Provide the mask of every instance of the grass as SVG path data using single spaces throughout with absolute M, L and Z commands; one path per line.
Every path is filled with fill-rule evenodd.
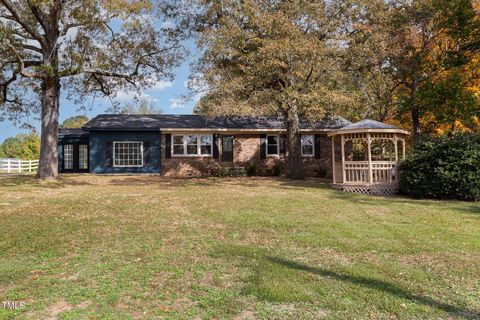
M 69 175 L 56 182 L 40 183 L 27 176 L 0 177 L 0 301 L 26 301 L 25 309 L 10 310 L 0 309 L 1 319 L 127 319 L 154 318 L 183 319 L 297 319 L 372 318 L 376 319 L 447 318 L 480 318 L 480 204 L 465 202 L 441 202 L 353 195 L 332 190 L 320 181 L 291 182 L 283 179 L 254 178 L 171 180 L 159 177 Z

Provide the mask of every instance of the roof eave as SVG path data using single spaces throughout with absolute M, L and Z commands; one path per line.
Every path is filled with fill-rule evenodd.
M 343 129 L 339 129 L 332 131 L 331 130 L 328 134 L 329 137 L 332 136 L 343 134 L 362 133 L 397 133 L 406 135 L 410 135 L 411 134 L 407 131 L 402 129 L 397 128 L 385 129 L 375 128 L 363 129 L 357 128 L 359 129 L 349 129 L 345 130 Z

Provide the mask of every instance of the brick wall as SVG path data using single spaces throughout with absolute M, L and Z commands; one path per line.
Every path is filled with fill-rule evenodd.
M 260 159 L 260 141 L 261 135 L 253 134 L 236 134 L 234 140 L 234 166 L 239 167 L 246 167 L 252 162 L 257 163 L 257 173 L 260 175 L 268 174 L 276 164 L 281 164 L 283 173 L 285 170 L 285 158 L 281 157 L 271 157 L 269 156 L 265 159 Z M 197 176 L 205 176 L 209 174 L 212 169 L 218 167 L 222 163 L 216 159 L 212 157 L 177 157 L 173 156 L 169 159 L 165 159 L 165 135 L 161 134 L 161 156 L 162 174 L 166 176 L 180 177 Z M 327 169 L 327 177 L 332 177 L 331 158 L 331 140 L 325 133 L 321 140 L 321 156 L 319 160 L 313 157 L 304 157 L 305 176 L 318 176 L 320 167 Z

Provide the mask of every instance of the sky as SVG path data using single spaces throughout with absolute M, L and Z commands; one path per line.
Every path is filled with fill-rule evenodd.
M 193 58 L 193 56 L 185 60 L 183 64 L 175 70 L 175 77 L 173 81 L 162 81 L 156 84 L 152 89 L 144 91 L 141 95 L 153 101 L 155 106 L 161 109 L 164 114 L 191 114 L 196 100 L 189 101 L 184 105 L 179 97 L 188 91 L 186 85 L 189 74 L 189 65 Z M 98 97 L 94 100 L 90 99 L 86 102 L 87 110 L 77 110 L 80 108 L 72 102 L 67 100 L 62 96 L 60 102 L 60 123 L 70 117 L 77 115 L 87 115 L 90 119 L 99 114 L 104 113 L 107 108 L 111 107 L 111 103 L 108 99 Z M 28 133 L 28 130 L 22 129 L 7 120 L 0 122 L 0 143 L 4 141 L 6 138 L 14 136 L 20 133 Z M 117 96 L 116 101 L 123 103 L 133 100 L 133 95 L 126 93 L 121 93 Z M 37 132 L 40 133 L 40 121 L 30 121 L 29 123 L 37 128 Z

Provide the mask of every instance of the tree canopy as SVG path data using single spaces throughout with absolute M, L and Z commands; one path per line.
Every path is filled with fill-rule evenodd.
M 204 90 L 208 92 L 199 102 L 198 111 L 206 114 L 239 115 L 267 115 L 277 114 L 284 117 L 287 129 L 288 159 L 288 171 L 290 177 L 299 178 L 303 176 L 302 164 L 299 160 L 300 139 L 298 123 L 299 116 L 304 116 L 314 119 L 318 119 L 349 103 L 350 99 L 340 84 L 341 56 L 338 33 L 341 7 L 324 1 L 258 1 L 254 0 L 240 1 L 200 1 L 196 4 L 201 8 L 195 28 L 198 32 L 197 42 L 203 53 L 194 67 L 190 87 L 195 90 Z
M 0 158 L 15 158 L 27 160 L 35 160 L 39 159 L 40 153 L 40 140 L 39 136 L 35 133 L 28 134 L 19 134 L 14 137 L 6 138 L 0 146 Z
M 65 119 L 67 120 L 64 120 L 61 126 L 63 128 L 80 128 L 86 123 L 90 120 L 89 119 L 87 116 L 83 115 L 77 115 L 79 116 L 75 116 Z
M 11 118 L 25 113 L 41 111 L 41 153 L 38 175 L 42 178 L 51 178 L 57 175 L 58 160 L 57 149 L 57 137 L 60 88 L 67 98 L 79 103 L 89 96 L 100 94 L 109 96 L 114 95 L 120 90 L 139 90 L 152 85 L 159 80 L 172 77 L 171 68 L 175 66 L 184 53 L 178 37 L 179 33 L 169 28 L 163 17 L 160 5 L 149 0 L 117 0 L 95 1 L 39 0 L 35 1 L 21 0 L 0 0 L 0 107 L 4 116 Z

